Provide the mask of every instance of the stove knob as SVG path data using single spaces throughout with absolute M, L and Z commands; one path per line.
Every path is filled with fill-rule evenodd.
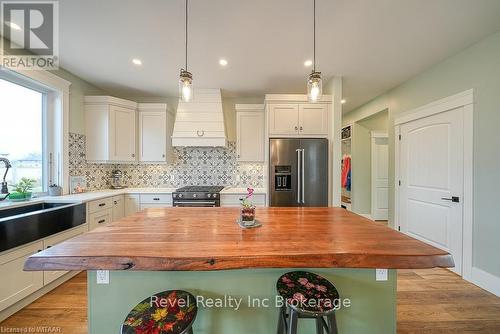
M 176 198 L 179 196 L 176 194 L 174 194 L 173 197 Z
M 217 194 L 215 192 L 213 195 L 213 198 L 216 198 L 217 196 Z
M 207 193 L 207 198 L 211 198 L 212 196 L 213 195 L 209 193 L 208 195 Z
M 181 194 L 179 194 L 178 197 L 181 198 L 184 196 Z
M 194 195 L 193 193 L 193 198 L 196 198 L 197 196 L 196 192 Z

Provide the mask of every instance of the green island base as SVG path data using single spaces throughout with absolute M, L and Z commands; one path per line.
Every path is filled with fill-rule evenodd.
M 109 284 L 96 284 L 96 271 L 88 271 L 88 300 L 89 334 L 110 334 L 119 333 L 121 325 L 130 310 L 141 301 L 158 292 L 175 289 L 186 290 L 199 297 L 198 314 L 193 327 L 195 334 L 221 334 L 226 333 L 249 334 L 275 334 L 278 316 L 278 309 L 275 305 L 276 295 L 276 281 L 282 274 L 295 269 L 244 269 L 240 270 L 206 271 L 109 271 Z M 389 270 L 388 281 L 375 281 L 375 269 L 300 269 L 320 274 L 331 281 L 337 288 L 342 299 L 350 299 L 350 307 L 341 308 L 337 313 L 337 321 L 339 333 L 359 334 L 387 334 L 396 333 L 396 270 Z M 315 334 L 314 319 L 299 319 L 299 334 Z M 226 300 L 226 307 L 206 307 L 210 301 Z M 241 298 L 239 309 L 235 311 L 236 301 Z M 269 301 L 268 308 L 258 304 L 263 302 Z M 229 296 L 234 299 L 230 306 L 228 300 Z M 201 303 L 202 298 L 205 306 Z

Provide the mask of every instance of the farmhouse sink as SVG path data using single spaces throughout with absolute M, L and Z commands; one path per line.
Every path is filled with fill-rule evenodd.
M 18 207 L 0 210 L 0 252 L 14 248 L 78 226 L 86 222 L 86 205 L 82 203 L 59 203 L 43 202 Z

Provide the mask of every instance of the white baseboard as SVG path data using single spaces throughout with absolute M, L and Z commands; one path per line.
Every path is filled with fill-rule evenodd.
M 373 220 L 371 215 L 369 214 L 364 214 L 358 213 L 358 215 L 359 215 L 370 220 Z
M 494 294 L 500 298 L 500 278 L 476 267 L 472 267 L 471 276 L 471 283 L 472 283 Z

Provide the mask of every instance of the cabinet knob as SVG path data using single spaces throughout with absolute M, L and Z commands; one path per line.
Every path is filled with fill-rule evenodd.
M 161 156 L 164 158 L 167 156 L 164 154 Z
M 134 159 L 135 155 L 135 154 L 131 154 L 131 155 Z
M 200 130 L 202 131 L 198 130 L 197 133 L 198 136 L 200 137 L 204 136 L 204 130 Z
M 298 128 L 296 125 L 294 128 L 297 132 Z
M 300 128 L 301 132 L 303 129 L 303 127 L 301 125 Z

